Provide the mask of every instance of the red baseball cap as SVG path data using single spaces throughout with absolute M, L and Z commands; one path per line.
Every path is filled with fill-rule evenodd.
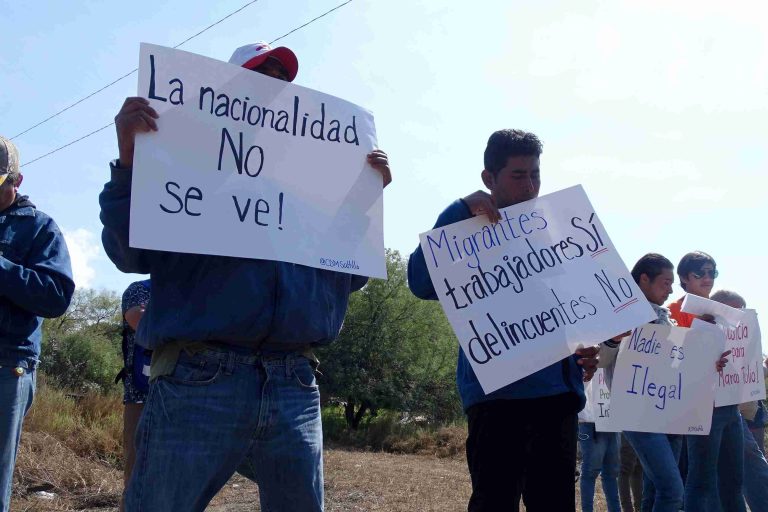
M 229 59 L 229 63 L 235 64 L 248 69 L 253 69 L 258 67 L 269 57 L 275 58 L 285 67 L 288 72 L 288 81 L 293 81 L 297 74 L 298 70 L 298 61 L 296 56 L 291 50 L 286 47 L 271 48 L 267 42 L 257 42 L 237 48 Z

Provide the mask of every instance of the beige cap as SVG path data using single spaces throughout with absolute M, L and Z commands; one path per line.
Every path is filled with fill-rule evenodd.
M 13 172 L 19 173 L 19 160 L 18 151 L 15 145 L 8 139 L 0 135 L 0 175 L 4 175 Z

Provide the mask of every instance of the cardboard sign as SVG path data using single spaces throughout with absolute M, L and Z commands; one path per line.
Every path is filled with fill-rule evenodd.
M 584 411 L 586 417 L 591 419 L 582 419 L 582 413 L 579 413 L 579 417 L 584 421 L 594 422 L 596 430 L 602 432 L 617 432 L 610 424 L 610 417 L 611 413 L 610 402 L 610 391 L 607 384 L 605 370 L 604 368 L 598 368 L 594 376 L 589 382 L 585 384 L 586 403 Z
M 681 307 L 681 311 L 698 316 L 707 315 L 711 315 L 718 324 L 722 324 L 730 326 L 736 326 L 741 322 L 745 315 L 744 310 L 731 307 L 725 304 L 692 294 L 686 294 Z
M 441 304 L 484 391 L 488 393 L 523 378 L 572 354 L 579 346 L 596 344 L 655 318 L 655 314 L 627 270 L 581 186 L 577 186 L 502 209 L 502 221 L 490 225 L 486 216 L 479 216 L 421 234 L 421 244 L 432 282 Z
M 691 329 L 652 324 L 647 324 L 633 330 L 630 336 L 622 340 L 617 358 L 612 384 L 610 426 L 618 430 L 695 435 L 706 435 L 710 432 L 714 398 L 714 389 L 717 376 L 715 364 L 723 350 L 723 335 L 717 327 Z
M 382 214 L 382 176 L 366 162 L 366 155 L 377 145 L 372 113 L 346 101 L 223 62 L 178 50 L 141 44 L 138 95 L 147 98 L 158 113 L 158 132 L 137 135 L 134 159 L 130 224 L 131 247 L 190 253 L 276 260 L 354 274 L 386 278 Z
M 766 395 L 761 347 L 761 337 L 756 310 L 744 310 L 744 316 L 740 323 L 734 327 L 725 325 L 721 327 L 725 335 L 725 350 L 731 350 L 728 363 L 724 370 L 718 374 L 715 398 L 715 406 L 721 406 L 730 405 L 765 399 Z

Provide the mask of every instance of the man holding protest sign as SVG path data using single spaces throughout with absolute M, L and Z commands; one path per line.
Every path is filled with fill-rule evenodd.
M 27 196 L 17 193 L 24 178 L 20 171 L 18 150 L 10 140 L 0 136 L 0 512 L 9 511 L 14 469 L 24 418 L 32 404 L 36 385 L 36 368 L 40 359 L 43 317 L 54 318 L 65 314 L 75 289 L 69 254 L 63 234 L 51 218 L 36 208 Z
M 136 134 L 158 131 L 158 115 L 145 98 L 128 98 L 115 119 L 120 159 L 112 164 L 112 177 L 100 196 L 104 246 L 110 258 L 122 271 L 152 274 L 151 300 L 138 327 L 137 342 L 153 350 L 150 390 L 137 432 L 136 463 L 126 496 L 126 510 L 168 510 L 201 511 L 236 470 L 259 483 L 262 510 L 323 510 L 322 437 L 318 389 L 314 372 L 317 362 L 311 351 L 313 346 L 330 342 L 338 335 L 347 307 L 349 294 L 365 285 L 366 277 L 279 261 L 138 249 L 129 246 L 129 215 Z M 280 80 L 291 81 L 299 68 L 295 55 L 289 50 L 258 43 L 237 49 L 230 62 Z M 366 160 L 383 177 L 384 187 L 392 180 L 386 153 L 375 149 Z
M 683 501 L 683 484 L 677 465 L 682 447 L 682 436 L 669 434 L 625 431 L 624 435 L 635 451 L 643 468 L 642 510 L 657 512 L 676 512 L 681 508 Z M 632 276 L 657 314 L 657 318 L 653 323 L 663 325 L 674 325 L 668 309 L 662 306 L 672 292 L 674 264 L 661 254 L 649 253 L 640 258 L 632 269 Z M 606 368 L 607 383 L 611 387 L 620 338 L 605 342 L 599 366 Z
M 569 357 L 486 395 L 464 351 L 460 348 L 457 370 L 457 384 L 468 419 L 467 460 L 472 483 L 472 494 L 468 507 L 471 512 L 518 509 L 521 496 L 529 512 L 575 511 L 575 492 L 574 477 L 576 461 L 577 413 L 584 407 L 583 373 L 589 378 L 595 372 L 597 347 L 588 347 L 577 352 L 579 357 Z M 435 227 L 441 227 L 480 215 L 486 215 L 493 224 L 501 219 L 499 209 L 527 201 L 538 196 L 540 185 L 539 158 L 543 148 L 536 135 L 519 130 L 502 130 L 491 134 L 485 151 L 482 181 L 492 194 L 479 191 L 452 203 L 438 218 Z M 434 300 L 438 298 L 429 273 L 421 245 L 410 257 L 408 273 L 409 288 L 420 298 Z

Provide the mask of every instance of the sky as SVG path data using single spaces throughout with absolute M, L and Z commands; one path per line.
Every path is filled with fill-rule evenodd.
M 661 252 L 676 264 L 686 252 L 699 249 L 714 255 L 720 274 L 714 288 L 736 289 L 758 312 L 768 310 L 764 274 L 768 209 L 763 198 L 768 184 L 768 34 L 761 25 L 768 16 L 768 3 L 757 1 L 537 1 L 446 2 L 442 0 L 356 0 L 279 42 L 298 54 L 300 69 L 295 83 L 349 100 L 374 112 L 379 146 L 389 154 L 394 181 L 384 192 L 385 245 L 408 254 L 418 245 L 418 234 L 431 228 L 438 214 L 452 201 L 481 188 L 482 154 L 489 135 L 500 128 L 520 128 L 536 133 L 543 142 L 541 195 L 581 183 L 628 268 L 646 252 Z M 0 85 L 0 133 L 11 137 L 137 67 L 140 41 L 172 47 L 245 4 L 247 0 L 193 1 L 141 1 L 19 2 L 0 0 Z M 108 161 L 118 156 L 114 128 L 110 128 L 22 169 L 25 179 L 21 190 L 57 221 L 68 239 L 77 286 L 120 291 L 139 276 L 117 272 L 101 246 L 97 196 L 109 174 Z M 335 6 L 343 0 L 260 0 L 180 48 L 226 61 L 237 46 L 260 40 L 270 41 Z M 136 93 L 135 74 L 15 140 L 23 163 L 111 122 L 125 97 Z

